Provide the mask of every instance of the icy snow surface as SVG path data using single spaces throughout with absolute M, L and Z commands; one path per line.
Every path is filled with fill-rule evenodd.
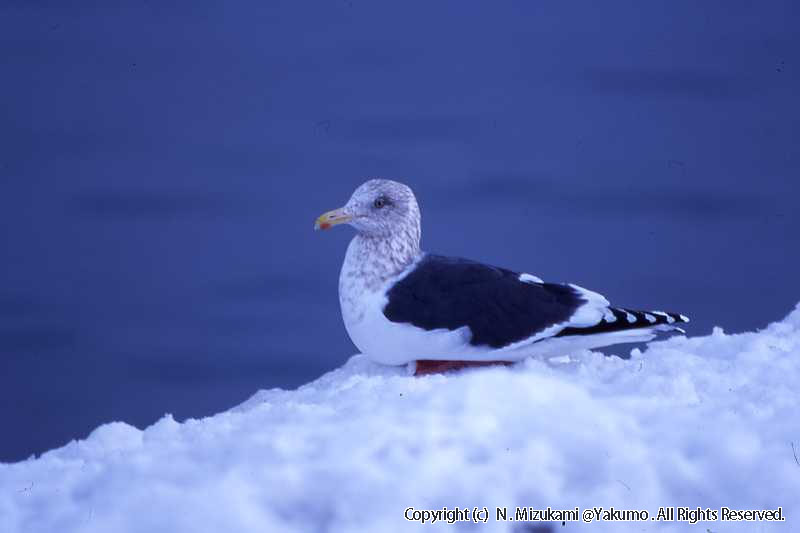
M 299 389 L 261 391 L 239 407 L 212 417 L 177 424 L 170 415 L 143 431 L 119 422 L 98 427 L 88 438 L 21 463 L 0 466 L 0 529 L 3 533 L 74 532 L 207 532 L 538 531 L 494 520 L 494 507 L 532 506 L 571 509 L 595 506 L 648 510 L 653 517 L 659 506 L 770 508 L 783 507 L 784 523 L 603 523 L 554 525 L 553 531 L 800 531 L 800 401 L 800 306 L 784 320 L 755 333 L 727 335 L 718 329 L 708 336 L 651 343 L 649 349 L 626 360 L 586 351 L 561 362 L 529 360 L 509 368 L 476 369 L 454 374 L 412 378 L 403 368 L 381 367 L 357 355 L 344 366 Z M 422 525 L 404 521 L 404 508 L 488 507 L 493 515 L 487 524 Z

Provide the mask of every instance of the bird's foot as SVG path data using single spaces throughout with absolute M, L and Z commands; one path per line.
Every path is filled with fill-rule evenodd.
M 417 376 L 440 373 L 468 368 L 501 365 L 508 366 L 514 363 L 509 361 L 472 361 L 450 360 L 417 360 L 414 375 Z

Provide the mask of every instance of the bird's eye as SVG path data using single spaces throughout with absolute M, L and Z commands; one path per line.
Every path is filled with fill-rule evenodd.
M 374 200 L 373 206 L 378 209 L 383 208 L 386 204 L 386 199 L 383 197 L 379 197 Z

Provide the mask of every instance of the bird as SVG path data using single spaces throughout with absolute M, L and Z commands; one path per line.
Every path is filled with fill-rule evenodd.
M 682 314 L 662 311 L 642 311 L 612 306 L 604 296 L 574 284 L 544 282 L 540 277 L 465 259 L 427 253 L 421 250 L 421 215 L 417 199 L 409 186 L 389 179 L 370 179 L 358 187 L 343 207 L 323 213 L 315 220 L 315 230 L 327 230 L 346 223 L 357 231 L 348 246 L 340 273 L 338 289 L 342 317 L 347 333 L 357 348 L 371 360 L 387 365 L 407 365 L 417 376 L 478 366 L 512 364 L 530 357 L 549 358 L 568 355 L 575 350 L 598 348 L 616 344 L 650 341 L 660 332 L 684 332 L 679 326 L 690 319 Z

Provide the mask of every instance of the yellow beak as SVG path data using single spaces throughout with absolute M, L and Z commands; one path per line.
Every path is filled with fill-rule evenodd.
M 343 207 L 324 213 L 316 219 L 314 227 L 315 230 L 326 230 L 336 225 L 349 222 L 353 218 L 345 212 Z

